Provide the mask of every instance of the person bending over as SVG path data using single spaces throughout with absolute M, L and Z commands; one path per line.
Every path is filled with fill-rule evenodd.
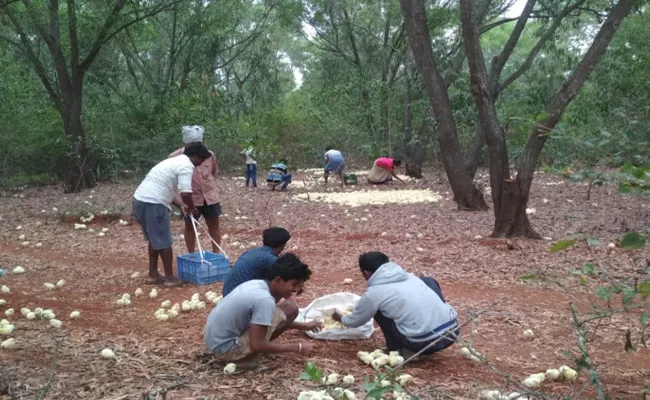
M 353 312 L 345 316 L 337 312 L 333 313 L 333 319 L 348 327 L 358 327 L 364 325 L 373 317 L 378 324 L 385 338 L 388 351 L 399 351 L 403 357 L 408 358 L 431 344 L 422 354 L 430 354 L 445 349 L 454 343 L 459 337 L 459 327 L 456 311 L 444 299 L 439 285 L 436 280 L 430 277 L 419 278 L 407 272 L 381 252 L 369 252 L 359 256 L 359 264 L 362 276 L 367 280 L 367 289 Z
M 296 304 L 285 300 L 297 292 L 310 277 L 312 271 L 295 254 L 288 253 L 278 258 L 270 268 L 265 280 L 251 280 L 240 285 L 221 301 L 209 314 L 204 331 L 204 344 L 215 356 L 218 360 L 230 362 L 234 361 L 240 367 L 252 366 L 259 355 L 290 352 L 308 356 L 312 351 L 313 343 L 306 341 L 295 341 L 280 343 L 273 341 L 289 329 L 296 329 L 305 331 L 321 329 L 322 325 L 321 321 L 312 321 L 305 323 L 295 322 L 299 310 Z
M 221 295 L 226 296 L 241 284 L 250 280 L 259 279 L 265 279 L 268 273 L 270 267 L 277 259 L 279 255 L 284 249 L 291 236 L 289 232 L 285 229 L 280 227 L 273 227 L 263 230 L 263 246 L 250 249 L 241 254 L 233 267 L 225 279 Z
M 401 166 L 401 160 L 397 159 L 390 158 L 384 157 L 376 159 L 368 175 L 368 182 L 375 184 L 381 184 L 389 182 L 394 178 L 400 181 L 403 181 L 395 174 L 395 168 Z

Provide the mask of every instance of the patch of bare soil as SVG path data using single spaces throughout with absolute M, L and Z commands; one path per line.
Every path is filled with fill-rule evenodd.
M 304 307 L 316 297 L 338 291 L 364 292 L 365 282 L 358 273 L 357 258 L 363 251 L 382 250 L 412 273 L 436 276 L 446 296 L 465 322 L 473 312 L 490 308 L 473 323 L 475 347 L 503 374 L 521 380 L 529 374 L 571 363 L 563 351 L 575 352 L 576 334 L 569 315 L 569 302 L 586 311 L 594 289 L 591 281 L 580 287 L 567 271 L 593 261 L 607 266 L 610 274 L 631 276 L 648 263 L 650 251 L 623 252 L 620 248 L 608 249 L 606 243 L 615 243 L 625 231 L 644 229 L 650 222 L 648 199 L 622 194 L 607 186 L 593 190 L 590 201 L 585 201 L 586 187 L 563 182 L 559 177 L 537 174 L 529 205 L 537 211 L 530 216 L 534 226 L 547 240 L 488 240 L 493 221 L 492 213 L 457 212 L 449 187 L 429 174 L 429 180 L 390 184 L 372 189 L 429 189 L 443 196 L 439 203 L 374 205 L 354 207 L 295 200 L 294 193 L 369 189 L 366 183 L 340 190 L 336 178 L 326 189 L 310 173 L 296 173 L 294 181 L 304 182 L 286 193 L 244 188 L 242 179 L 219 178 L 225 250 L 233 261 L 243 250 L 261 242 L 261 231 L 272 224 L 287 227 L 293 235 L 287 250 L 295 252 L 315 271 L 305 293 L 294 300 Z M 361 393 L 361 376 L 373 374 L 370 368 L 357 360 L 355 352 L 383 347 L 383 337 L 378 330 L 370 340 L 357 342 L 320 342 L 310 358 L 286 354 L 266 357 L 267 370 L 227 376 L 202 353 L 202 330 L 208 310 L 185 313 L 167 323 L 155 320 L 153 313 L 165 298 L 177 303 L 197 292 L 220 291 L 221 283 L 199 287 L 161 288 L 157 298 L 150 300 L 144 278 L 131 279 L 132 272 L 145 273 L 148 255 L 139 228 L 129 216 L 131 197 L 137 183 L 100 184 L 94 191 L 64 196 L 57 187 L 26 189 L 18 193 L 0 193 L 0 268 L 22 265 L 28 271 L 20 276 L 8 272 L 0 282 L 11 287 L 11 293 L 0 295 L 9 304 L 0 308 L 51 307 L 64 324 L 57 332 L 42 321 L 29 321 L 15 314 L 11 319 L 20 348 L 10 351 L 0 349 L 0 398 L 33 399 L 44 393 L 52 399 L 135 399 L 168 387 L 167 399 L 292 399 L 308 385 L 297 378 L 308 359 L 326 370 L 356 375 L 355 392 Z M 480 388 L 505 388 L 504 378 L 483 365 L 471 363 L 460 355 L 457 345 L 404 369 L 415 377 L 414 391 L 424 399 L 446 398 L 475 399 Z M 639 399 L 650 368 L 648 349 L 624 352 L 624 332 L 630 322 L 620 316 L 601 326 L 590 349 L 613 399 Z M 581 244 L 568 251 L 549 253 L 550 244 L 572 233 L 596 236 L 604 245 L 596 248 Z M 544 385 L 545 390 L 578 398 L 594 398 L 592 391 L 583 391 L 586 377 L 573 384 L 558 382 Z M 520 281 L 520 275 L 542 274 L 562 282 L 565 289 L 535 281 Z M 74 230 L 79 215 L 90 212 L 98 216 L 83 230 Z M 133 296 L 131 306 L 117 308 L 115 299 L 127 292 Z M 116 350 L 117 360 L 103 360 L 98 355 L 105 346 Z M 68 281 L 62 289 L 44 291 L 43 282 Z M 279 340 L 308 339 L 300 333 L 291 332 Z M 521 336 L 524 329 L 533 329 L 536 337 L 531 342 Z M 82 312 L 80 320 L 67 320 L 73 309 Z M 173 220 L 173 232 L 182 234 L 182 222 Z M 463 340 L 470 340 L 470 324 L 462 329 Z M 140 286 L 146 294 L 136 299 L 132 294 Z M 177 236 L 174 252 L 184 252 Z M 343 285 L 344 278 L 353 278 L 353 284 Z

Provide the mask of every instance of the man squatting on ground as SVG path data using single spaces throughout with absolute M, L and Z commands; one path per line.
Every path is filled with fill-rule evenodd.
M 250 249 L 241 254 L 225 279 L 221 295 L 226 296 L 241 284 L 251 280 L 261 280 L 266 279 L 271 265 L 276 261 L 290 239 L 290 234 L 286 229 L 279 227 L 273 227 L 263 230 L 263 246 Z
M 155 284 L 164 283 L 172 287 L 181 283 L 173 277 L 172 261 L 173 263 L 172 237 L 170 221 L 171 206 L 178 190 L 188 212 L 195 214 L 199 211 L 194 206 L 192 195 L 192 176 L 194 167 L 199 165 L 211 156 L 207 148 L 199 143 L 195 143 L 184 149 L 184 154 L 163 160 L 151 169 L 145 178 L 135 191 L 132 202 L 132 214 L 141 226 L 144 237 L 148 244 L 149 268 L 149 277 Z M 159 273 L 157 265 L 159 255 L 162 260 L 165 275 L 164 279 Z M 176 205 L 181 207 L 181 203 Z
M 460 335 L 456 312 L 450 305 L 446 304 L 439 285 L 436 280 L 430 277 L 419 278 L 403 269 L 397 264 L 389 261 L 388 257 L 380 252 L 369 252 L 359 256 L 359 264 L 362 276 L 367 280 L 367 289 L 353 312 L 345 316 L 335 311 L 332 318 L 348 327 L 358 327 L 364 325 L 373 317 L 378 324 L 385 338 L 388 351 L 399 351 L 402 356 L 407 358 L 423 349 L 431 343 L 436 342 L 421 354 L 430 354 L 445 349 L 454 343 Z
M 298 312 L 298 306 L 290 301 L 281 301 L 296 293 L 310 277 L 311 271 L 295 254 L 288 253 L 278 258 L 269 270 L 265 280 L 250 280 L 238 286 L 221 301 L 209 314 L 204 331 L 204 344 L 220 361 L 235 361 L 240 368 L 253 366 L 258 356 L 265 353 L 278 353 L 291 352 L 309 355 L 314 345 L 312 342 L 301 342 L 277 343 L 273 341 L 288 329 L 315 330 L 322 328 L 322 321 L 312 321 L 305 323 L 295 322 Z

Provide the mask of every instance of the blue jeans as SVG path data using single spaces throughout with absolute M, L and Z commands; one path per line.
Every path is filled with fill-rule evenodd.
M 282 174 L 281 181 L 282 183 L 281 190 L 285 190 L 291 181 L 292 175 L 290 174 L 284 174 L 283 176 Z
M 455 343 L 455 340 L 446 338 L 441 339 L 438 337 L 426 342 L 412 342 L 398 330 L 394 320 L 388 318 L 378 311 L 374 317 L 380 328 L 386 340 L 388 351 L 397 351 L 406 348 L 414 352 L 418 352 L 433 341 L 437 341 L 437 343 L 427 349 L 423 354 L 430 354 L 444 349 Z M 439 296 L 444 303 L 445 301 L 438 283 L 436 280 L 430 277 L 422 277 L 421 280 Z M 454 332 L 457 338 L 460 332 L 458 327 Z
M 252 185 L 253 187 L 257 187 L 257 165 L 255 164 L 246 164 L 245 183 L 245 184 L 247 188 L 249 186 L 249 182 L 252 178 Z

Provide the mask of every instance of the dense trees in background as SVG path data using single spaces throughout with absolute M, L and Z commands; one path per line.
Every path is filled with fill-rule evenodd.
M 451 1 L 409 0 L 252 0 L 158 0 L 147 2 L 118 0 L 102 3 L 84 0 L 4 0 L 0 6 L 0 181 L 8 185 L 61 179 L 69 192 L 93 186 L 96 180 L 140 174 L 179 145 L 182 124 L 204 124 L 207 143 L 214 149 L 224 170 L 241 164 L 240 147 L 252 139 L 264 161 L 286 156 L 294 166 L 319 166 L 325 145 L 343 149 L 350 163 L 365 163 L 382 154 L 405 158 L 408 173 L 418 177 L 425 162 L 445 170 L 460 209 L 485 210 L 489 206 L 474 179 L 478 166 L 489 166 L 496 236 L 537 236 L 526 221 L 525 208 L 533 171 L 542 164 L 553 167 L 593 168 L 597 166 L 647 165 L 650 136 L 650 17 L 642 0 L 610 2 L 595 0 L 475 0 Z M 294 80 L 300 70 L 301 86 Z

